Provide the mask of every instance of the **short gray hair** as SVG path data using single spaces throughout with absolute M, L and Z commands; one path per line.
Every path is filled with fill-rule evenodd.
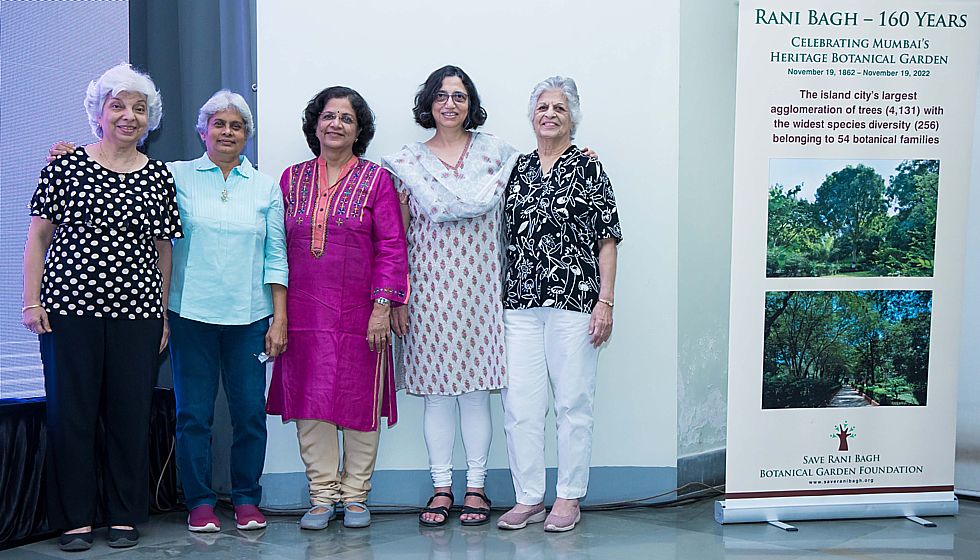
M 87 114 L 93 134 L 101 140 L 103 132 L 98 121 L 102 114 L 104 105 L 108 95 L 117 96 L 124 91 L 142 94 L 146 98 L 147 108 L 147 130 L 139 140 L 139 145 L 144 142 L 149 132 L 158 129 L 163 113 L 161 96 L 150 76 L 133 69 L 129 64 L 123 63 L 109 69 L 97 79 L 90 82 L 83 104 Z
M 545 91 L 552 90 L 558 90 L 563 94 L 568 102 L 572 125 L 571 128 L 571 138 L 574 138 L 578 126 L 581 121 L 582 116 L 580 106 L 580 99 L 574 79 L 561 76 L 554 76 L 546 79 L 535 85 L 531 92 L 528 109 L 528 115 L 529 119 L 533 120 L 536 106 L 540 97 Z
M 251 137 L 254 133 L 254 123 L 252 113 L 245 99 L 239 94 L 226 89 L 223 89 L 212 95 L 210 99 L 200 108 L 196 127 L 198 132 L 203 134 L 207 131 L 208 123 L 211 117 L 218 112 L 228 109 L 235 109 L 242 118 L 245 124 L 246 132 L 246 137 Z

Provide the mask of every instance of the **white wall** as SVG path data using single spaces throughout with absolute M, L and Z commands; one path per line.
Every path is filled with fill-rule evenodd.
M 978 81 L 977 109 L 974 129 L 972 177 L 967 232 L 962 308 L 961 346 L 959 380 L 955 477 L 955 487 L 957 491 L 964 491 L 980 497 L 980 382 L 980 346 L 976 342 L 980 328 L 980 81 Z
M 678 455 L 682 457 L 708 452 L 725 446 L 726 437 L 729 305 L 734 148 L 735 70 L 738 4 L 728 0 L 687 0 L 681 7 L 680 58 L 680 127 L 678 236 Z
M 616 189 L 625 238 L 620 250 L 614 335 L 600 359 L 593 466 L 675 466 L 677 447 L 677 333 L 678 28 L 679 2 L 638 3 L 619 0 L 601 3 L 582 0 L 529 2 L 514 0 L 475 3 L 361 2 L 350 8 L 308 0 L 284 2 L 259 2 L 257 11 L 259 159 L 261 170 L 277 176 L 286 165 L 312 157 L 300 129 L 300 115 L 307 101 L 323 87 L 339 84 L 355 88 L 368 100 L 377 116 L 377 135 L 366 156 L 374 160 L 428 134 L 413 123 L 411 109 L 416 88 L 432 70 L 446 64 L 458 64 L 474 78 L 490 117 L 484 128 L 526 151 L 534 148 L 534 138 L 526 117 L 527 96 L 535 82 L 558 73 L 577 79 L 585 115 L 576 140 L 598 150 Z M 425 469 L 428 465 L 421 435 L 421 399 L 399 393 L 400 424 L 383 432 L 378 469 Z M 270 417 L 270 439 L 266 472 L 302 472 L 293 428 Z M 498 398 L 494 396 L 495 436 L 489 467 L 507 467 Z M 466 463 L 457 455 L 457 468 Z

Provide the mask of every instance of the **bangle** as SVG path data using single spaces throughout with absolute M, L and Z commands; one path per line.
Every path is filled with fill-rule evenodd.
M 374 300 L 378 305 L 386 306 L 390 306 L 390 300 L 384 297 L 379 297 Z
M 598 298 L 598 302 L 605 304 L 611 308 L 615 307 L 614 306 L 614 302 L 613 301 L 601 298 Z
M 42 304 L 31 304 L 33 305 L 28 305 L 23 307 L 22 309 L 22 313 L 30 309 L 34 308 L 38 308 L 42 307 Z

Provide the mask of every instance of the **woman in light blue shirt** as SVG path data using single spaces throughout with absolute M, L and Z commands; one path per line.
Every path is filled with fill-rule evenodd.
M 220 522 L 213 510 L 217 497 L 211 486 L 211 430 L 220 371 L 234 429 L 231 456 L 232 499 L 238 529 L 259 529 L 267 524 L 257 507 L 262 497 L 259 479 L 263 470 L 266 446 L 265 385 L 265 358 L 278 356 L 286 347 L 286 289 L 288 277 L 282 196 L 276 180 L 257 171 L 241 153 L 254 128 L 251 111 L 242 96 L 222 89 L 200 108 L 197 127 L 207 152 L 196 160 L 168 164 L 177 186 L 177 199 L 186 234 L 175 246 L 168 315 L 177 412 L 176 452 L 178 471 L 189 512 L 187 529 L 197 532 L 220 531 Z

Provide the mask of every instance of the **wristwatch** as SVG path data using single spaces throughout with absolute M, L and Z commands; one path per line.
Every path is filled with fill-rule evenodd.
M 390 306 L 390 300 L 384 297 L 379 297 L 374 300 L 377 304 L 385 306 Z

